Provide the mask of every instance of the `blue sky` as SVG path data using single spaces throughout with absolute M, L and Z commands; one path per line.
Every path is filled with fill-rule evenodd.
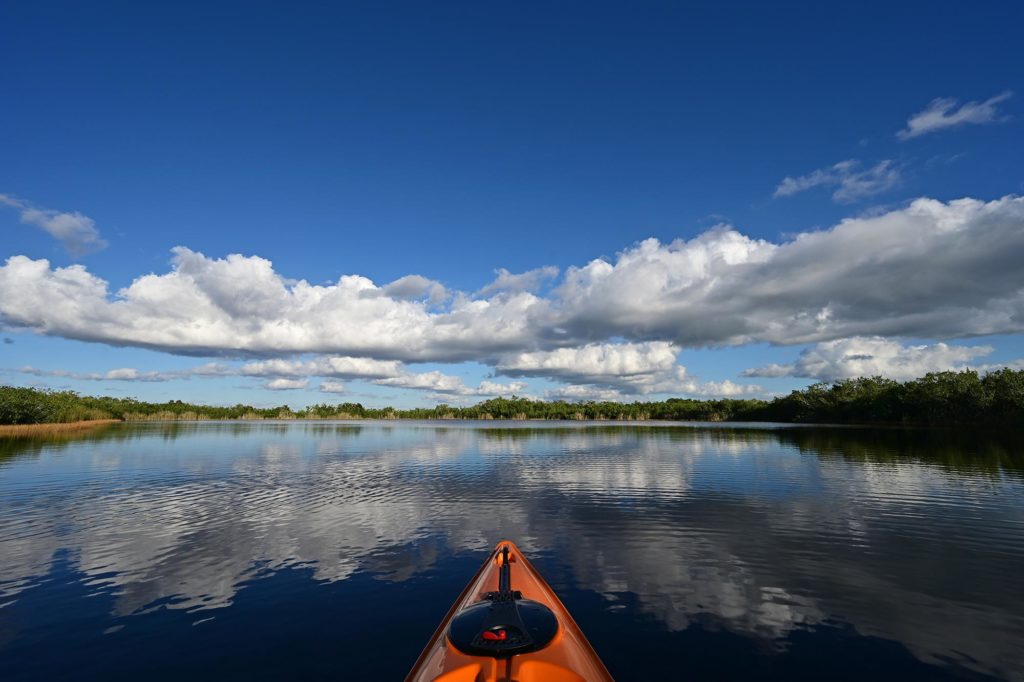
M 1024 93 L 1020 3 L 863 3 L 858 5 L 687 3 L 636 5 L 585 3 L 515 5 L 375 3 L 370 6 L 24 2 L 0 8 L 0 58 L 7 67 L 0 119 L 0 260 L 0 308 L 0 382 L 159 399 L 294 405 L 340 400 L 407 405 L 470 401 L 512 392 L 540 397 L 643 399 L 679 395 L 762 395 L 867 371 L 902 378 L 937 369 L 1009 365 L 1023 358 L 1024 215 Z M 326 288 L 302 299 L 296 281 Z M 500 269 L 526 277 L 495 280 Z

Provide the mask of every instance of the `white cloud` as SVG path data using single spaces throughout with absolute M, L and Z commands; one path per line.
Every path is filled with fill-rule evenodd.
M 461 299 L 439 314 L 429 311 L 426 302 L 394 300 L 364 276 L 342 276 L 335 285 L 321 286 L 286 279 L 275 272 L 269 260 L 237 255 L 215 260 L 181 247 L 174 249 L 173 269 L 165 275 L 142 275 L 112 298 L 105 282 L 78 265 L 51 269 L 48 261 L 14 256 L 0 270 L 0 314 L 8 325 L 29 327 L 40 333 L 76 339 L 146 347 L 198 355 L 241 352 L 273 355 L 309 352 L 331 353 L 333 349 L 347 349 L 341 354 L 389 359 L 422 357 L 449 361 L 476 358 L 482 350 L 505 351 L 528 344 L 537 323 L 534 319 L 548 304 L 529 293 L 519 293 L 488 300 Z
M 63 212 L 50 209 L 35 207 L 28 203 L 10 195 L 0 194 L 0 205 L 5 205 L 20 211 L 20 222 L 40 228 L 59 241 L 67 252 L 76 258 L 106 247 L 107 243 L 102 239 L 92 219 L 78 212 Z
M 703 383 L 688 375 L 686 368 L 676 364 L 677 348 L 661 341 L 636 344 L 592 344 L 578 348 L 508 355 L 497 368 L 500 373 L 515 377 L 537 376 L 551 379 L 568 385 L 547 391 L 548 396 L 557 399 L 612 399 L 599 396 L 621 397 L 660 394 L 699 396 L 735 396 L 762 393 L 760 386 L 738 384 L 728 381 Z M 324 378 L 319 387 L 322 392 L 343 393 L 348 391 L 337 377 L 370 380 L 377 385 L 430 392 L 437 399 L 526 395 L 529 387 L 524 381 L 501 382 L 485 379 L 476 386 L 468 386 L 462 378 L 438 371 L 410 372 L 399 362 L 339 357 L 327 357 L 308 360 L 271 359 L 246 363 L 238 368 L 215 362 L 179 370 L 145 372 L 132 368 L 118 368 L 107 372 L 79 373 L 63 370 L 43 370 L 28 366 L 18 370 L 25 374 L 81 380 L 164 381 L 179 379 L 238 376 L 269 379 L 262 386 L 275 390 L 306 388 L 313 377 Z
M 751 368 L 744 371 L 742 376 L 751 377 L 776 378 L 791 376 L 795 376 L 795 363 L 784 364 L 772 363 L 756 368 Z
M 970 124 L 981 125 L 1006 121 L 1010 117 L 1000 113 L 997 105 L 1009 99 L 1013 93 L 1008 90 L 981 102 L 975 101 L 967 102 L 957 107 L 958 100 L 954 98 L 936 98 L 923 110 L 913 115 L 908 119 L 906 128 L 897 132 L 897 137 L 904 140 L 945 129 Z
M 831 229 L 801 234 L 782 244 L 751 238 L 723 225 L 690 239 L 663 243 L 650 238 L 621 252 L 611 261 L 600 259 L 567 270 L 555 289 L 542 297 L 525 291 L 503 291 L 487 299 L 457 293 L 439 308 L 424 300 L 396 300 L 366 277 L 347 275 L 324 287 L 281 276 L 265 258 L 232 255 L 218 260 L 178 247 L 169 273 L 143 275 L 119 292 L 80 265 L 53 269 L 48 261 L 13 255 L 0 269 L 0 323 L 52 336 L 195 355 L 265 355 L 272 359 L 309 353 L 350 358 L 332 371 L 313 361 L 287 360 L 314 364 L 282 373 L 289 376 L 321 374 L 335 378 L 398 376 L 400 361 L 460 362 L 468 359 L 495 366 L 519 355 L 614 342 L 637 344 L 658 342 L 680 348 L 735 345 L 757 342 L 781 344 L 814 343 L 857 336 L 945 338 L 1024 332 L 1024 198 L 1010 196 L 990 202 L 966 199 L 945 203 L 925 198 L 884 214 L 846 219 Z
M 425 299 L 430 303 L 436 305 L 441 303 L 449 296 L 446 289 L 441 283 L 416 274 L 405 276 L 383 287 L 381 291 L 385 295 L 398 300 L 420 300 Z
M 342 382 L 335 380 L 326 380 L 321 382 L 319 390 L 326 393 L 342 394 L 347 392 L 346 386 Z
M 525 382 L 509 382 L 505 383 L 483 380 L 475 389 L 471 389 L 470 395 L 489 396 L 509 396 L 515 394 L 521 396 L 529 389 Z
M 546 395 L 555 399 L 578 400 L 611 400 L 631 396 L 657 394 L 678 394 L 707 396 L 746 395 L 761 392 L 761 387 L 753 385 L 740 385 L 728 381 L 703 383 L 688 375 L 686 368 L 677 364 L 679 348 L 668 342 L 655 341 L 643 343 L 589 344 L 580 347 L 512 354 L 500 358 L 495 369 L 508 376 L 534 376 L 550 378 L 570 385 L 549 390 Z
M 233 374 L 235 370 L 227 365 L 219 362 L 210 362 L 187 370 L 187 374 L 193 376 L 205 377 L 210 376 L 223 376 Z
M 989 202 L 966 199 L 944 203 L 928 199 L 917 199 L 907 207 L 876 216 L 847 219 L 829 230 L 799 234 L 790 242 L 778 245 L 746 237 L 723 226 L 692 239 L 664 244 L 650 239 L 620 254 L 614 264 L 599 259 L 581 268 L 570 268 L 558 293 L 559 327 L 566 338 L 595 340 L 622 337 L 632 341 L 661 339 L 685 347 L 737 345 L 755 342 L 782 344 L 810 343 L 854 336 L 942 338 L 1024 331 L 1024 199 L 1012 196 Z
M 490 381 L 484 381 L 477 387 L 467 386 L 461 378 L 435 371 L 416 373 L 408 372 L 396 377 L 379 379 L 372 382 L 379 385 L 429 391 L 438 394 L 456 396 L 477 396 L 484 397 L 507 396 L 524 393 L 527 388 L 526 382 L 512 382 L 504 384 Z
M 764 390 L 757 384 L 737 384 L 728 380 L 717 382 L 703 382 L 689 375 L 685 367 L 677 366 L 670 371 L 640 376 L 636 378 L 618 382 L 610 382 L 606 385 L 617 386 L 626 394 L 670 394 L 689 397 L 735 397 L 761 394 Z
M 989 355 L 994 349 L 989 346 L 953 346 L 943 343 L 928 345 L 903 345 L 897 341 L 878 337 L 855 337 L 819 343 L 803 351 L 795 363 L 789 364 L 775 364 L 745 371 L 743 376 L 760 377 L 772 377 L 789 376 L 811 378 L 823 381 L 831 381 L 848 378 L 880 376 L 903 381 L 919 377 L 931 372 L 964 369 L 972 359 Z
M 305 389 L 309 384 L 309 379 L 299 379 L 277 378 L 265 382 L 263 386 L 268 389 L 273 390 L 286 390 Z
M 133 368 L 118 368 L 106 372 L 105 378 L 108 379 L 133 381 L 137 381 L 144 378 L 147 374 Z
M 145 372 L 132 368 L 119 368 L 104 372 L 80 373 L 60 369 L 45 370 L 26 365 L 17 371 L 36 376 L 95 381 L 107 380 L 130 381 L 165 381 L 195 377 L 216 377 L 239 376 L 269 379 L 261 385 L 271 390 L 306 389 L 312 377 L 323 377 L 318 390 L 328 393 L 346 393 L 348 388 L 337 378 L 371 380 L 380 385 L 429 391 L 444 396 L 482 396 L 487 397 L 525 393 L 528 385 L 524 382 L 501 383 L 485 380 L 475 387 L 467 386 L 461 378 L 436 371 L 417 373 L 406 370 L 401 362 L 345 357 L 319 357 L 308 360 L 271 359 L 246 363 L 237 368 L 219 363 L 209 363 L 192 368 L 178 370 Z
M 242 375 L 264 377 L 291 377 L 314 376 L 348 379 L 371 379 L 398 376 L 403 370 L 401 362 L 390 360 L 377 360 L 370 358 L 334 357 L 320 357 L 304 361 L 277 358 L 246 363 L 237 372 Z
M 697 393 L 699 395 L 707 397 L 719 397 L 724 398 L 748 396 L 762 394 L 764 389 L 760 385 L 744 384 L 738 384 L 728 380 L 718 382 L 711 381 L 701 384 Z
M 374 383 L 381 385 L 449 393 L 461 393 L 469 389 L 459 377 L 444 374 L 438 371 L 418 373 L 409 373 L 396 377 L 376 380 Z
M 558 277 L 559 269 L 553 266 L 544 266 L 521 273 L 513 274 L 503 267 L 495 271 L 497 276 L 493 281 L 476 292 L 474 296 L 489 296 L 501 292 L 535 292 L 543 282 Z
M 169 373 L 163 373 L 154 371 L 143 372 L 133 368 L 118 368 L 103 372 L 92 372 L 84 373 L 60 369 L 50 370 L 44 370 L 29 365 L 22 367 L 17 371 L 26 374 L 42 377 L 50 377 L 89 381 L 128 381 L 157 382 L 166 381 L 176 377 Z
M 647 392 L 662 393 L 673 393 L 690 397 L 713 398 L 729 398 L 752 397 L 763 393 L 763 387 L 751 384 L 738 384 L 728 380 L 720 382 L 699 382 L 693 379 L 687 379 L 674 382 L 665 381 L 657 390 Z M 631 387 L 627 386 L 623 389 L 595 384 L 570 384 L 545 391 L 545 399 L 572 402 L 597 401 L 626 402 L 646 399 Z
M 861 170 L 859 161 L 851 159 L 839 162 L 828 168 L 816 170 L 809 174 L 797 177 L 787 177 L 776 187 L 773 197 L 787 197 L 819 186 L 836 187 L 831 198 L 842 203 L 848 203 L 887 191 L 898 185 L 901 180 L 900 170 L 889 160 L 881 161 L 871 168 Z
M 1024 369 L 1024 358 L 1014 360 L 1000 363 L 988 363 L 980 365 L 971 364 L 967 367 L 981 373 L 987 373 L 1007 369 L 1019 371 Z
M 507 376 L 532 376 L 563 377 L 577 380 L 613 377 L 625 377 L 669 371 L 675 366 L 679 348 L 668 342 L 656 341 L 636 344 L 590 344 L 576 348 L 562 348 L 550 351 L 536 351 L 505 355 L 497 361 L 496 369 Z
M 79 373 L 63 370 L 43 370 L 28 366 L 21 368 L 20 372 L 40 376 L 49 376 L 85 380 L 158 381 L 179 379 L 239 376 L 265 378 L 306 378 L 314 376 L 336 379 L 371 379 L 397 376 L 405 371 L 401 363 L 396 361 L 383 361 L 367 358 L 335 357 L 318 357 L 308 360 L 272 359 L 249 362 L 239 366 L 232 366 L 222 363 L 208 363 L 190 368 L 162 371 L 143 371 L 133 368 L 118 368 L 107 372 Z M 339 381 L 333 384 L 340 386 Z
M 612 388 L 603 388 L 591 385 L 582 385 L 570 384 L 545 391 L 545 398 L 549 400 L 558 400 L 568 402 L 586 402 L 590 401 L 601 402 L 624 402 L 628 400 L 627 396 L 620 391 Z

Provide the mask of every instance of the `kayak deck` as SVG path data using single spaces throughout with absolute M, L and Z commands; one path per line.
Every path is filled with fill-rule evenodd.
M 572 617 L 551 588 L 511 541 L 501 541 L 457 599 L 431 638 L 407 677 L 405 682 L 611 682 L 612 678 Z M 522 599 L 537 602 L 547 607 L 557 620 L 558 627 L 552 638 L 538 650 L 508 655 L 477 655 L 466 653 L 455 646 L 448 636 L 451 621 L 472 606 L 487 602 L 509 587 L 508 570 L 503 585 L 501 575 L 504 555 L 508 557 L 508 568 L 511 572 L 511 586 Z M 505 631 L 495 627 L 481 635 L 487 640 L 505 637 Z

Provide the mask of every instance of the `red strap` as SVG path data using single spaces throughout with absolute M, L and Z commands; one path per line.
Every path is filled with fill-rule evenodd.
M 482 634 L 483 639 L 490 641 L 505 641 L 507 637 L 507 633 L 505 629 L 501 629 L 496 632 L 492 631 L 484 631 Z

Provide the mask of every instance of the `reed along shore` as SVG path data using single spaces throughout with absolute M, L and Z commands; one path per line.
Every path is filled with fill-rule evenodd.
M 102 426 L 122 422 L 117 419 L 100 419 L 96 420 L 87 420 L 65 423 L 16 424 L 12 425 L 0 425 L 0 437 L 25 437 L 25 438 L 75 433 L 86 431 Z

